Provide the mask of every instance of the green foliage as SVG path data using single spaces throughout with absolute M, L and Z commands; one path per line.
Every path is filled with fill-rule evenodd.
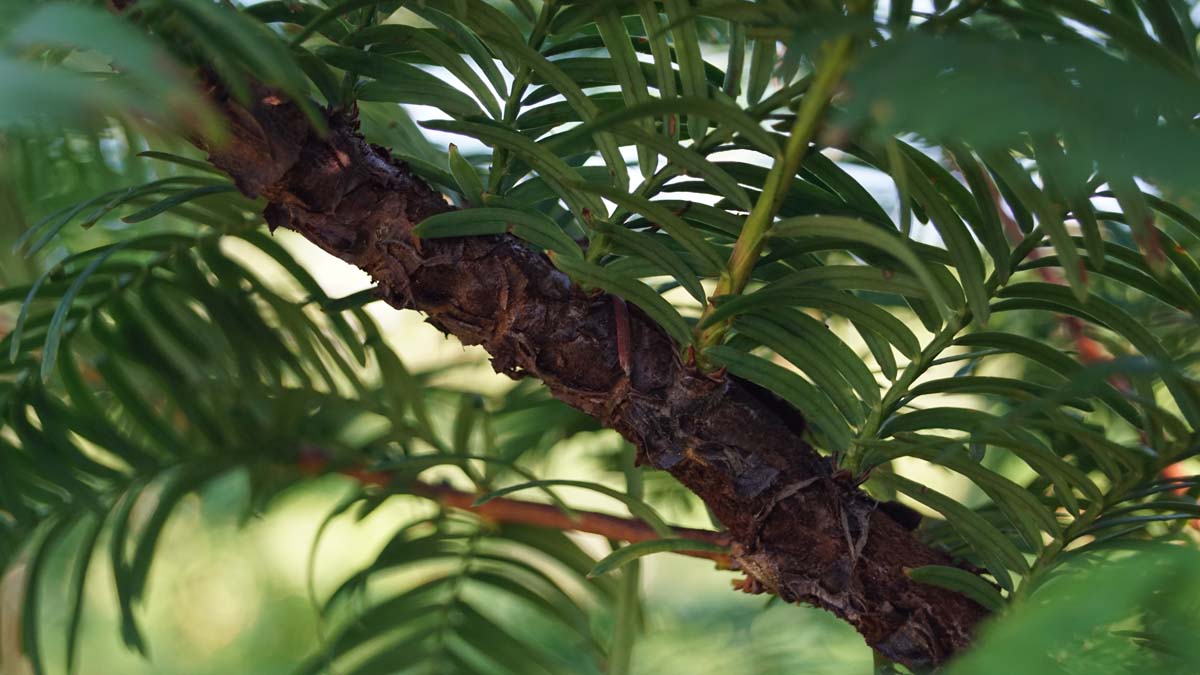
M 1079 555 L 1060 568 L 1051 580 L 1038 587 L 1028 600 L 985 633 L 976 650 L 948 669 L 952 673 L 1007 673 L 1016 671 L 1035 674 L 1084 673 L 1188 673 L 1200 664 L 1193 638 L 1196 627 L 1197 552 L 1189 548 L 1128 546 L 1114 557 L 1099 555 Z
M 509 476 L 533 477 L 515 464 L 522 455 L 536 456 L 593 423 L 533 387 L 518 387 L 490 406 L 484 418 L 459 415 L 448 425 L 444 413 L 478 397 L 428 382 L 439 373 L 408 373 L 359 302 L 331 299 L 285 248 L 257 231 L 252 215 L 260 205 L 159 182 L 164 187 L 122 191 L 104 201 L 96 222 L 118 222 L 119 213 L 143 214 L 148 203 L 178 231 L 172 233 L 123 235 L 114 243 L 67 256 L 30 284 L 5 289 L 0 300 L 20 309 L 16 323 L 0 343 L 6 356 L 0 387 L 7 439 L 0 439 L 5 490 L 0 505 L 8 515 L 0 549 L 6 564 L 26 555 L 36 571 L 53 555 L 75 558 L 67 660 L 75 661 L 85 576 L 95 548 L 107 546 L 122 615 L 121 634 L 128 647 L 151 654 L 137 619 L 159 534 L 182 497 L 225 475 L 242 472 L 254 486 L 247 510 L 260 511 L 279 492 L 317 470 L 367 471 L 405 465 L 404 458 L 451 456 L 482 487 Z M 560 533 L 515 527 L 497 533 L 481 521 L 448 511 L 403 529 L 387 553 L 344 586 L 336 598 L 364 589 L 371 576 L 404 565 L 446 564 L 442 582 L 428 584 L 428 602 L 439 607 L 441 652 L 431 650 L 425 658 L 500 658 L 512 635 L 476 607 L 480 587 L 511 595 L 560 622 L 567 618 L 593 661 L 605 655 L 604 636 L 592 634 L 584 612 L 613 602 L 612 587 L 592 585 L 608 594 L 589 599 L 564 594 L 558 572 L 531 565 L 510 546 L 520 544 L 583 578 L 596 562 Z M 363 617 L 330 600 L 329 617 L 348 621 L 313 667 L 348 656 L 353 662 L 376 648 L 371 631 L 392 629 L 408 599 L 384 601 Z M 28 576 L 22 650 L 40 670 L 59 662 L 43 645 L 35 599 L 44 579 Z M 361 516 L 407 487 L 399 473 L 393 484 L 361 492 L 330 517 L 355 510 Z M 265 260 L 304 294 L 282 293 L 263 278 Z M 236 224 L 190 210 L 209 201 L 238 216 Z M 576 666 L 547 657 L 547 672 L 574 672 Z M 228 253 L 250 245 L 258 262 Z M 472 449 L 487 449 L 477 471 Z M 194 223 L 229 223 L 219 230 Z M 451 548 L 420 548 L 437 541 Z
M 324 649 L 298 668 L 296 673 L 318 673 L 329 667 L 339 672 L 366 673 L 398 666 L 445 662 L 485 663 L 486 672 L 520 672 L 559 673 L 576 672 L 605 653 L 605 647 L 589 623 L 589 612 L 616 604 L 617 585 L 584 582 L 593 559 L 562 533 L 523 526 L 495 527 L 462 515 L 445 513 L 406 524 L 367 567 L 336 589 L 321 611 L 341 625 L 328 639 Z M 541 621 L 564 633 L 560 638 L 572 648 L 564 653 L 549 654 L 512 627 L 497 621 L 489 607 L 497 595 L 530 611 Z M 424 570 L 421 583 L 389 596 L 371 592 L 369 607 L 361 609 L 371 581 L 408 568 Z M 363 496 L 343 503 L 335 514 L 369 511 L 380 498 Z
M 542 250 L 581 286 L 605 289 L 638 306 L 685 349 L 781 395 L 811 422 L 810 440 L 882 498 L 901 495 L 931 512 L 918 534 L 988 571 L 968 578 L 957 568 L 912 569 L 913 579 L 963 592 L 989 606 L 1015 606 L 966 667 L 1053 634 L 1054 621 L 1084 621 L 1108 637 L 1150 601 L 1139 585 L 1092 616 L 1059 613 L 1048 600 L 1064 562 L 1099 559 L 1132 540 L 1184 540 L 1200 480 L 1162 478 L 1163 469 L 1196 454 L 1200 222 L 1195 216 L 1196 33 L 1184 3 L 997 0 L 936 3 L 932 14 L 898 0 L 876 17 L 860 2 L 566 1 L 263 2 L 244 8 L 201 0 L 146 0 L 119 16 L 87 3 L 54 2 L 4 9 L 0 50 L 0 227 L 25 258 L 1 258 L 0 350 L 0 563 L 28 562 L 21 648 L 38 672 L 48 672 L 37 603 L 46 559 L 74 555 L 66 662 L 72 664 L 92 549 L 103 548 L 115 581 L 125 644 L 149 652 L 137 619 L 158 536 L 179 500 L 220 476 L 243 471 L 253 485 L 252 511 L 306 476 L 306 462 L 321 471 L 390 472 L 329 516 L 364 515 L 436 466 L 491 497 L 522 488 L 562 486 L 524 465 L 593 424 L 527 383 L 486 399 L 436 384 L 441 372 L 409 373 L 363 308 L 371 293 L 330 299 L 299 262 L 258 228 L 260 207 L 185 148 L 188 134 L 221 138 L 220 124 L 190 73 L 199 67 L 239 99 L 256 79 L 300 102 L 319 129 L 320 106 L 358 106 L 366 133 L 469 208 L 422 222 L 416 234 L 427 237 L 511 233 Z M 434 515 L 405 524 L 375 561 L 321 604 L 337 629 L 302 672 L 371 672 L 441 660 L 464 672 L 571 672 L 578 664 L 534 648 L 486 610 L 487 592 L 511 595 L 564 629 L 590 660 L 626 670 L 637 608 L 637 563 L 620 580 L 585 578 L 596 561 L 555 532 L 491 524 L 434 504 Z M 797 117 L 826 107 L 809 90 L 822 74 L 841 81 L 796 174 L 772 183 L 770 167 L 784 166 Z M 748 260 L 746 290 L 713 292 L 733 271 L 746 219 L 771 203 L 761 253 Z M 1117 651 L 1126 660 L 1167 643 L 1171 659 L 1190 649 L 1147 615 Z M 433 569 L 424 582 L 390 594 L 370 592 L 373 580 L 405 568 Z M 959 476 L 959 491 L 937 489 L 905 476 L 914 460 Z M 619 549 L 599 569 L 687 544 L 661 541 Z M 629 473 L 625 501 L 633 514 L 664 528 Z M 833 76 L 823 44 L 849 44 L 845 77 Z M 612 637 L 587 624 L 594 606 L 623 618 Z M 452 134 L 468 149 L 441 150 L 425 132 Z M 263 279 L 261 261 L 271 265 L 300 295 Z M 1058 645 L 1025 651 L 1039 665 Z

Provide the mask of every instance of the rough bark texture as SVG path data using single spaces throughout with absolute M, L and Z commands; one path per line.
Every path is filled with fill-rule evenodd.
M 609 297 L 582 291 L 540 254 L 509 235 L 418 241 L 409 234 L 414 223 L 452 207 L 386 151 L 363 141 L 351 116 L 331 114 L 329 136 L 314 135 L 294 104 L 263 90 L 248 109 L 213 93 L 231 121 L 232 141 L 209 150 L 213 163 L 231 175 L 244 193 L 269 199 L 265 214 L 268 224 L 298 232 L 328 252 L 370 273 L 391 306 L 425 312 L 432 324 L 467 344 L 483 345 L 497 371 L 514 377 L 533 376 L 543 381 L 558 398 L 591 415 L 638 446 L 640 462 L 669 472 L 705 501 L 732 536 L 734 561 L 750 576 L 743 588 L 825 608 L 854 625 L 872 646 L 895 661 L 919 668 L 936 666 L 967 646 L 984 609 L 961 595 L 911 581 L 903 570 L 931 564 L 953 564 L 948 556 L 921 543 L 876 502 L 831 470 L 830 464 L 802 440 L 803 418 L 763 390 L 731 377 L 705 375 L 679 360 L 675 346 L 658 326 L 630 307 L 631 364 L 628 375 L 618 362 L 613 304 Z

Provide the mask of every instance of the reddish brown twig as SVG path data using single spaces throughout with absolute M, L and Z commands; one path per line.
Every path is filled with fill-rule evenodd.
M 479 505 L 474 504 L 478 495 L 447 486 L 418 482 L 408 487 L 408 492 L 432 499 L 444 505 L 472 512 L 488 520 L 499 523 L 518 523 L 559 530 L 593 533 L 612 539 L 635 543 L 663 538 L 644 521 L 594 512 L 576 511 L 573 517 L 554 505 L 498 497 Z M 679 527 L 673 527 L 674 534 L 681 538 L 692 539 L 728 548 L 733 544 L 727 534 L 713 531 Z M 720 569 L 737 569 L 730 554 L 722 552 L 680 550 L 675 553 L 713 560 Z
M 402 487 L 406 492 L 431 499 L 447 506 L 471 512 L 496 523 L 518 523 L 559 530 L 592 533 L 611 539 L 633 543 L 655 540 L 662 538 L 650 525 L 641 520 L 573 509 L 571 513 L 553 505 L 506 498 L 494 498 L 482 504 L 475 503 L 479 495 L 444 485 L 417 481 Z M 356 463 L 337 470 L 339 474 L 349 477 L 368 487 L 389 487 L 395 474 L 385 471 L 370 471 Z M 300 452 L 297 467 L 303 475 L 318 476 L 330 470 L 329 454 L 318 448 L 306 448 Z M 727 533 L 680 527 L 671 527 L 676 537 L 701 541 L 728 549 L 734 544 Z M 720 569 L 739 569 L 729 552 L 679 550 L 675 553 L 713 560 Z

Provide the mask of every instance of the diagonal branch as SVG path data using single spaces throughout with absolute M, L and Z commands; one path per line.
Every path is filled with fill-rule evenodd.
M 677 349 L 661 328 L 632 306 L 622 352 L 630 356 L 627 370 L 620 362 L 614 304 L 608 296 L 582 291 L 544 257 L 508 235 L 419 241 L 410 234 L 414 224 L 451 206 L 382 148 L 364 142 L 353 115 L 330 111 L 328 136 L 314 134 L 296 104 L 260 87 L 248 107 L 229 99 L 215 85 L 209 92 L 228 120 L 231 138 L 221 147 L 207 147 L 212 163 L 229 174 L 244 193 L 269 200 L 264 214 L 271 227 L 292 229 L 330 253 L 370 273 L 391 306 L 425 312 L 430 323 L 464 343 L 483 345 L 499 373 L 542 380 L 556 397 L 600 420 L 637 446 L 639 462 L 670 472 L 703 500 L 730 532 L 734 562 L 750 576 L 746 587 L 825 608 L 854 625 L 870 645 L 897 662 L 919 667 L 936 666 L 969 645 L 973 629 L 987 612 L 960 594 L 911 581 L 904 570 L 931 564 L 954 565 L 948 555 L 923 544 L 889 514 L 893 510 L 869 498 L 802 440 L 804 417 L 765 390 L 723 374 L 705 374 L 679 360 Z

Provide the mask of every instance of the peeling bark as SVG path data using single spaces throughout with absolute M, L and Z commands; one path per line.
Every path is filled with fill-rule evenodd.
M 498 373 L 541 379 L 556 397 L 591 415 L 638 446 L 640 462 L 669 472 L 700 497 L 730 532 L 735 562 L 749 575 L 741 588 L 823 607 L 852 624 L 873 648 L 895 661 L 917 668 L 936 667 L 970 644 L 971 632 L 987 611 L 961 595 L 911 581 L 903 570 L 931 564 L 954 565 L 948 555 L 921 543 L 882 506 L 832 470 L 830 464 L 802 440 L 803 417 L 766 391 L 730 376 L 701 373 L 679 360 L 677 348 L 662 330 L 635 307 L 629 307 L 628 368 L 621 367 L 612 298 L 579 289 L 542 254 L 507 235 L 417 241 L 410 229 L 424 218 L 451 208 L 444 199 L 381 148 L 364 142 L 352 116 L 331 112 L 327 137 L 316 136 L 294 104 L 261 89 L 249 108 L 211 92 L 229 120 L 233 136 L 224 146 L 207 148 L 213 164 L 230 174 L 244 193 L 269 200 L 264 216 L 271 227 L 293 229 L 328 252 L 368 272 L 392 307 L 422 311 L 432 324 L 466 344 L 483 345 Z

